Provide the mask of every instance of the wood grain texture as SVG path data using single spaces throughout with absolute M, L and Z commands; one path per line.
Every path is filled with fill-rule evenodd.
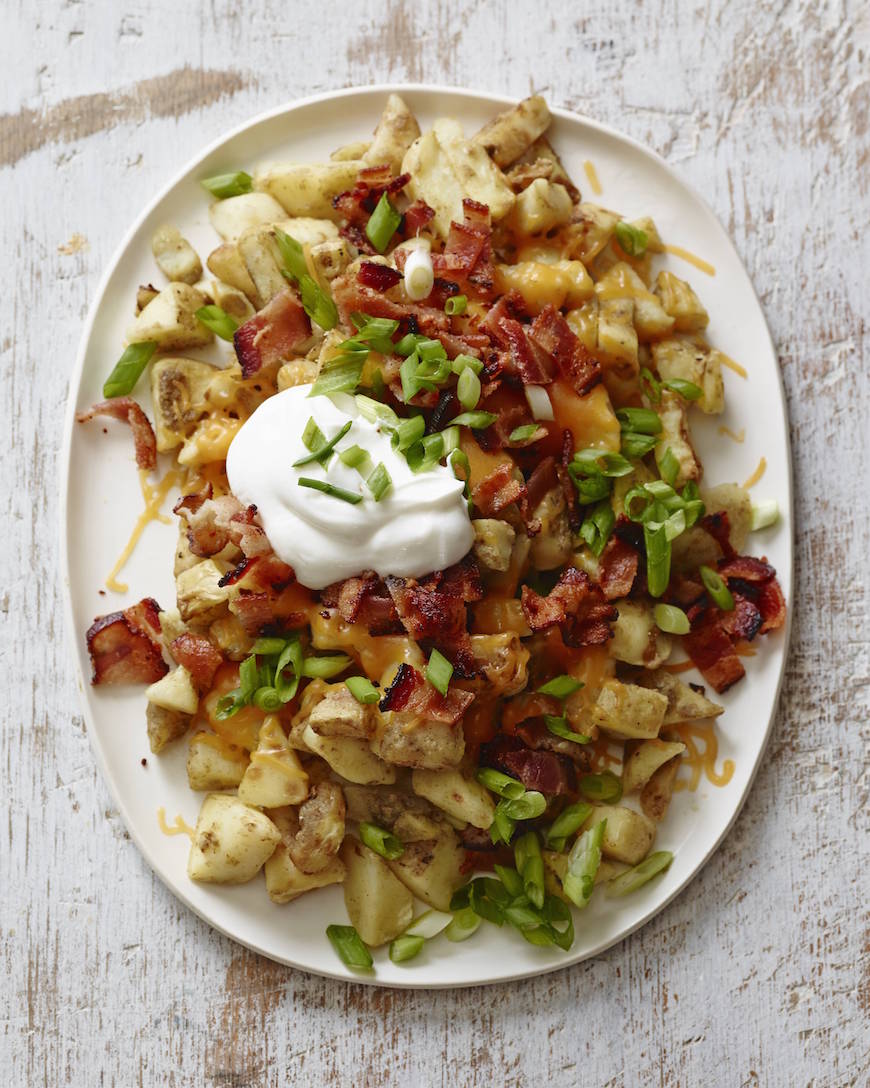
M 859 1 L 709 0 L 705 5 L 606 2 L 593 12 L 571 2 L 523 6 L 504 0 L 278 3 L 273 0 L 133 0 L 31 5 L 11 0 L 0 50 L 0 178 L 3 184 L 2 244 L 12 275 L 0 348 L 5 445 L 2 479 L 7 577 L 0 594 L 7 816 L 1 836 L 3 985 L 0 1069 L 8 1085 L 258 1086 L 262 1085 L 477 1086 L 866 1085 L 870 1079 L 870 924 L 868 889 L 870 633 L 868 478 L 867 273 L 870 261 L 870 9 Z M 761 296 L 779 352 L 789 399 L 798 505 L 797 589 L 792 650 L 775 735 L 749 801 L 729 838 L 688 891 L 643 930 L 595 961 L 530 982 L 455 993 L 397 993 L 320 980 L 262 960 L 220 937 L 179 905 L 147 871 L 113 809 L 87 744 L 65 639 L 58 571 L 56 469 L 66 388 L 80 329 L 99 275 L 132 215 L 195 149 L 261 109 L 320 89 L 399 79 L 454 83 L 522 96 L 532 88 L 652 145 L 702 190 L 734 238 Z

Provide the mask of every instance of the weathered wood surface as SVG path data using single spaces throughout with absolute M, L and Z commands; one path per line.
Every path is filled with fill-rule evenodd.
M 520 5 L 504 1 L 276 4 L 270 0 L 26 5 L 12 1 L 1 44 L 0 173 L 3 183 L 2 249 L 9 269 L 2 340 L 4 567 L 2 646 L 7 817 L 2 837 L 3 1021 L 0 1060 L 4 1085 L 38 1085 L 497 1085 L 866 1085 L 870 1076 L 870 917 L 868 913 L 868 505 L 870 389 L 865 351 L 870 203 L 870 14 L 865 4 L 711 0 L 706 5 L 610 3 L 584 17 L 578 4 Z M 798 502 L 798 584 L 792 652 L 776 732 L 750 800 L 727 842 L 685 894 L 642 931 L 593 962 L 527 983 L 452 993 L 397 993 L 320 980 L 269 963 L 223 939 L 177 904 L 144 866 L 115 813 L 87 745 L 65 640 L 58 572 L 56 470 L 67 377 L 97 279 L 131 216 L 197 147 L 267 106 L 320 89 L 392 79 L 450 82 L 521 95 L 533 88 L 649 142 L 703 191 L 732 234 L 757 286 L 777 343 L 789 396 Z

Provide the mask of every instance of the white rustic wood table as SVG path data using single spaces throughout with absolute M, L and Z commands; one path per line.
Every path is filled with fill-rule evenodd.
M 273 1085 L 448 1086 L 841 1086 L 870 1084 L 870 986 L 868 696 L 870 681 L 867 331 L 870 254 L 870 9 L 865 3 L 750 0 L 602 4 L 481 2 L 204 0 L 79 0 L 29 5 L 7 0 L 0 44 L 0 168 L 6 284 L 0 353 L 6 440 L 2 460 L 4 580 L 0 591 L 6 817 L 0 839 L 3 967 L 0 1081 L 3 1085 L 248 1086 Z M 401 79 L 453 83 L 523 96 L 531 90 L 618 127 L 659 151 L 704 193 L 735 239 L 759 291 L 778 349 L 789 397 L 797 499 L 797 584 L 792 651 L 775 733 L 752 795 L 729 838 L 688 891 L 643 930 L 594 961 L 527 983 L 456 992 L 391 992 L 313 978 L 263 960 L 217 935 L 175 901 L 139 859 L 97 774 L 81 718 L 63 622 L 58 569 L 57 463 L 63 411 L 76 342 L 99 275 L 131 217 L 195 149 L 258 111 L 325 88 Z

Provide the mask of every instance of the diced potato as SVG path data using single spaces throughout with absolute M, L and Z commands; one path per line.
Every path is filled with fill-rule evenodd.
M 276 226 L 302 245 L 315 246 L 330 241 L 341 241 L 336 223 L 327 218 L 304 216 L 297 216 L 290 218 L 282 218 L 271 226 L 272 231 Z
M 175 552 L 173 570 L 173 574 L 176 579 L 184 571 L 190 569 L 200 561 L 200 557 L 194 555 L 191 551 L 185 522 L 180 520 L 178 539 Z M 179 620 L 181 615 L 176 607 L 175 612 L 179 614 Z
M 632 684 L 625 684 L 615 679 L 609 679 L 602 685 L 595 703 L 590 710 L 592 719 L 602 730 L 618 737 L 628 738 L 650 739 L 658 736 L 667 707 L 667 698 L 658 692 Z
M 248 272 L 238 247 L 237 243 L 226 243 L 214 249 L 208 257 L 206 263 L 210 271 L 223 282 L 241 291 L 253 303 L 257 295 L 256 288 Z
M 561 160 L 546 137 L 542 136 L 533 142 L 519 158 L 515 160 L 507 174 L 508 178 L 515 190 L 519 191 L 526 181 L 540 175 L 565 187 L 574 202 L 579 200 L 579 192 L 565 169 Z
M 197 422 L 207 415 L 210 407 L 207 400 L 209 385 L 216 373 L 215 367 L 200 361 L 181 357 L 168 356 L 155 360 L 151 369 L 151 387 L 154 410 L 154 426 L 158 452 L 165 452 L 178 447 L 192 432 Z
M 654 366 L 662 379 L 683 379 L 698 385 L 702 391 L 701 397 L 694 403 L 706 414 L 720 414 L 724 409 L 724 385 L 722 375 L 722 354 L 707 345 L 688 340 L 667 339 L 653 345 L 651 349 Z
M 333 781 L 325 780 L 313 786 L 310 796 L 301 804 L 292 834 L 285 836 L 288 853 L 295 864 L 305 872 L 317 872 L 329 866 L 338 852 L 345 835 L 345 821 L 346 807 L 341 787 Z
M 181 618 L 177 608 L 170 608 L 159 612 L 161 639 L 166 650 L 170 652 L 171 643 L 178 637 L 186 632 L 187 628 Z
M 605 367 L 611 370 L 620 377 L 631 378 L 639 371 L 638 355 L 638 335 L 634 327 L 633 321 L 635 304 L 632 299 L 599 299 L 598 326 L 598 355 Z
M 503 167 L 517 160 L 549 127 L 551 116 L 546 102 L 542 96 L 537 95 L 528 98 L 498 115 L 474 135 L 473 140 L 483 148 L 498 166 Z
M 179 664 L 159 680 L 147 688 L 145 693 L 148 702 L 167 710 L 185 714 L 193 714 L 198 706 L 199 699 L 189 671 Z
M 152 251 L 159 268 L 170 281 L 193 285 L 197 283 L 202 275 L 202 263 L 193 248 L 176 227 L 169 225 L 162 225 L 154 234 L 151 241 Z
M 391 940 L 407 928 L 413 916 L 413 896 L 406 886 L 394 875 L 384 859 L 356 839 L 350 836 L 345 839 L 341 852 L 341 858 L 346 868 L 344 887 L 345 903 L 351 923 L 368 946 L 377 947 Z
M 478 782 L 465 776 L 456 770 L 432 771 L 417 769 L 412 772 L 412 787 L 415 793 L 427 799 L 443 811 L 478 828 L 487 829 L 491 826 L 495 808 L 491 793 Z
M 462 870 L 465 854 L 452 830 L 433 840 L 406 843 L 403 854 L 399 858 L 388 861 L 388 865 L 397 878 L 417 897 L 434 909 L 447 911 L 454 891 L 464 882 L 464 875 Z
M 390 94 L 370 145 L 358 157 L 364 160 L 367 166 L 388 165 L 392 174 L 400 175 L 403 157 L 412 144 L 420 135 L 419 125 L 414 115 L 401 97 L 395 94 Z
M 476 558 L 481 565 L 491 570 L 504 572 L 509 568 L 513 544 L 516 536 L 515 530 L 509 523 L 496 519 L 483 518 L 471 521 L 475 536 L 473 547 Z
M 499 264 L 495 267 L 497 288 L 501 292 L 518 291 L 531 314 L 539 314 L 548 304 L 558 309 L 564 306 L 577 306 L 593 296 L 594 285 L 582 262 L 574 260 L 545 261 L 541 259 L 544 254 L 537 254 L 535 259 L 525 259 L 513 264 Z
M 575 309 L 571 309 L 566 315 L 566 319 L 571 329 L 586 349 L 593 353 L 597 350 L 598 336 L 599 300 L 594 296 Z
M 206 297 L 200 290 L 183 283 L 170 283 L 144 308 L 127 331 L 128 342 L 155 341 L 162 352 L 209 345 L 214 339 L 214 334 L 195 317 L 196 311 L 206 304 Z
M 515 221 L 517 228 L 525 234 L 532 235 L 544 233 L 569 222 L 573 213 L 573 204 L 570 196 L 563 185 L 555 184 L 543 178 L 535 180 L 520 193 L 516 200 Z
M 629 298 L 634 302 L 633 321 L 639 340 L 644 341 L 653 340 L 667 335 L 674 328 L 674 319 L 666 313 L 656 295 L 649 291 L 643 281 L 631 265 L 622 260 L 613 265 L 595 284 L 595 291 L 600 300 L 609 299 Z
M 698 481 L 702 474 L 702 468 L 695 454 L 691 441 L 688 423 L 688 404 L 683 398 L 667 389 L 663 389 L 658 412 L 662 425 L 662 430 L 654 451 L 655 459 L 659 469 L 669 449 L 678 462 L 678 471 L 673 486 L 678 489 L 691 480 Z
M 658 628 L 655 622 L 652 609 L 643 603 L 622 599 L 618 605 L 618 617 L 613 626 L 613 638 L 608 645 L 610 656 L 626 663 L 652 669 L 658 668 L 670 655 L 672 648 L 672 639 Z
M 377 756 L 367 741 L 345 736 L 319 736 L 310 726 L 306 726 L 302 735 L 303 740 L 309 750 L 323 758 L 337 774 L 351 782 L 364 785 L 383 784 L 390 784 L 396 781 L 396 770 Z
M 667 706 L 662 724 L 664 726 L 686 721 L 716 717 L 724 712 L 724 707 L 707 699 L 703 693 L 695 690 L 664 669 L 644 675 L 639 679 L 642 685 L 657 691 L 667 698 Z
M 630 754 L 624 763 L 622 776 L 624 793 L 629 793 L 644 786 L 660 767 L 686 750 L 685 745 L 679 742 L 670 742 L 658 739 L 653 739 L 639 743 Z
M 215 304 L 219 306 L 238 323 L 242 324 L 255 314 L 255 310 L 247 296 L 239 289 L 214 279 L 211 283 L 211 291 Z
M 257 310 L 261 309 L 288 284 L 281 270 L 281 260 L 272 228 L 267 225 L 251 228 L 239 238 L 237 245 L 246 269 L 255 287 L 255 294 L 252 301 Z
M 653 219 L 647 216 L 631 221 L 630 225 L 643 231 L 647 236 L 647 251 L 651 253 L 660 253 L 664 252 L 664 246 L 656 225 Z
M 675 757 L 658 768 L 641 790 L 640 801 L 642 810 L 648 818 L 657 821 L 662 821 L 668 809 L 680 763 L 680 757 Z
M 146 705 L 146 715 L 147 733 L 152 753 L 159 754 L 168 744 L 184 735 L 188 730 L 191 719 L 190 715 L 156 705 L 149 701 Z
M 230 593 L 230 589 L 219 585 L 224 573 L 213 559 L 204 559 L 179 574 L 176 578 L 177 605 L 182 619 L 186 622 L 196 621 L 201 624 L 210 623 L 225 612 Z
M 491 634 L 475 634 L 471 636 L 471 646 L 476 668 L 481 672 L 487 694 L 493 696 L 509 696 L 517 693 L 526 687 L 528 680 L 527 668 L 531 653 L 522 642 L 520 636 L 524 631 L 510 630 Z
M 137 288 L 136 297 L 135 315 L 138 316 L 142 309 L 159 294 L 159 289 L 150 284 L 148 285 L 142 285 Z
M 367 741 L 373 736 L 375 728 L 374 716 L 372 706 L 359 703 L 345 684 L 331 684 L 320 700 L 312 708 L 308 718 L 308 725 L 317 735 L 325 737 L 350 737 Z
M 600 805 L 594 807 L 593 812 L 584 826 L 584 830 L 594 827 L 603 819 L 607 820 L 601 848 L 604 856 L 631 866 L 640 862 L 650 850 L 656 834 L 656 824 L 644 815 L 626 807 L 613 805 Z
M 613 235 L 614 230 L 621 217 L 616 213 L 589 202 L 581 202 L 577 208 L 574 221 L 567 230 L 570 241 L 570 255 L 579 259 L 587 266 L 608 244 Z
M 250 192 L 214 202 L 209 209 L 210 222 L 217 233 L 227 242 L 236 242 L 248 229 L 264 224 L 273 223 L 285 217 L 284 209 L 272 196 L 264 192 Z
M 331 161 L 343 162 L 341 161 L 363 160 L 371 145 L 371 141 L 355 141 L 342 145 L 331 152 L 329 157 Z
M 729 540 L 732 546 L 739 554 L 744 551 L 751 528 L 752 512 L 752 502 L 748 491 L 735 483 L 725 483 L 704 491 L 701 496 L 705 504 L 707 513 L 711 514 L 721 511 L 727 512 L 729 524 Z
M 267 891 L 273 902 L 281 904 L 289 902 L 297 898 L 305 892 L 344 881 L 346 874 L 345 865 L 339 857 L 334 857 L 327 867 L 315 873 L 305 873 L 295 865 L 287 850 L 286 846 L 283 842 L 278 844 L 274 852 L 265 864 L 265 877 Z
M 445 831 L 445 822 L 421 812 L 411 811 L 404 811 L 396 819 L 392 829 L 395 835 L 404 843 L 409 843 L 435 839 L 442 835 Z
M 671 570 L 675 573 L 696 572 L 700 564 L 715 567 L 717 560 L 722 556 L 722 551 L 714 537 L 698 524 L 689 528 L 671 542 Z
M 385 728 L 383 734 L 372 743 L 376 751 L 387 763 L 406 767 L 436 770 L 448 769 L 458 766 L 464 753 L 464 737 L 461 721 L 452 725 L 447 723 L 409 717 L 403 714 L 389 713 L 385 715 Z
M 565 498 L 560 488 L 555 488 L 545 494 L 532 513 L 532 518 L 541 522 L 541 531 L 532 538 L 530 554 L 532 565 L 539 571 L 552 570 L 569 562 L 573 549 L 573 540 L 567 513 Z
M 257 748 L 251 755 L 251 760 L 239 785 L 238 795 L 241 800 L 260 807 L 273 808 L 304 802 L 308 794 L 309 778 L 296 753 L 289 745 L 277 716 L 268 715 L 260 729 Z
M 195 881 L 226 884 L 242 884 L 253 878 L 273 852 L 281 838 L 278 828 L 265 814 L 234 797 L 224 794 L 210 794 L 204 801 L 198 818 L 188 862 L 188 876 Z
M 313 244 L 310 249 L 311 262 L 319 278 L 328 283 L 341 274 L 351 263 L 355 257 L 356 250 L 352 248 L 349 242 L 342 238 L 334 238 Z
M 234 661 L 240 661 L 249 656 L 254 640 L 245 630 L 238 618 L 234 615 L 228 614 L 214 621 L 209 628 L 209 634 L 224 655 Z
M 709 316 L 691 286 L 685 281 L 680 279 L 672 273 L 662 270 L 656 278 L 655 293 L 661 300 L 663 309 L 675 319 L 675 330 L 683 332 L 694 332 L 702 330 L 709 322 Z
M 206 732 L 199 732 L 191 736 L 186 767 L 190 789 L 199 791 L 228 789 L 237 787 L 242 780 L 248 765 L 247 753 L 242 749 Z
M 320 163 L 265 163 L 254 170 L 253 187 L 255 191 L 270 193 L 281 204 L 287 214 L 293 216 L 308 216 L 336 220 L 341 218 L 332 205 L 333 198 L 352 188 L 360 171 L 367 164 L 357 160 Z

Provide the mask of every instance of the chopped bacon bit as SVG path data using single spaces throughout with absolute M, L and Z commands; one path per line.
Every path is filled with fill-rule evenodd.
M 454 389 L 445 389 L 440 392 L 437 403 L 427 423 L 426 433 L 431 434 L 441 431 L 447 424 L 447 420 L 456 414 L 457 397 Z
M 763 584 L 775 577 L 775 569 L 765 560 L 750 556 L 736 556 L 725 561 L 720 561 L 718 568 L 720 576 L 729 580 L 736 579 L 753 584 Z
M 360 172 L 353 188 L 334 197 L 332 203 L 337 212 L 347 220 L 349 226 L 360 231 L 365 239 L 364 228 L 383 193 L 395 194 L 405 187 L 410 179 L 409 173 L 393 177 L 388 164 L 364 168 Z
M 584 746 L 576 742 L 558 737 L 551 733 L 542 718 L 526 720 L 517 731 L 516 735 L 530 748 L 536 751 L 549 751 L 568 758 L 575 768 L 585 771 L 590 769 L 592 759 L 591 754 Z
M 720 624 L 718 610 L 710 609 L 696 626 L 685 636 L 684 645 L 690 658 L 716 692 L 721 694 L 745 675 L 745 670 L 728 635 Z
M 566 644 L 574 646 L 605 644 L 612 636 L 610 625 L 618 616 L 617 610 L 606 600 L 600 587 L 593 584 L 586 573 L 570 566 L 561 575 L 556 585 L 545 598 L 526 585 L 522 587 L 522 608 L 530 627 L 536 631 L 555 626 L 559 627 Z
M 273 622 L 272 605 L 273 598 L 269 592 L 253 592 L 242 588 L 232 603 L 232 609 L 248 635 L 257 636 Z
M 728 612 L 721 613 L 719 623 L 734 644 L 742 639 L 752 641 L 762 625 L 762 616 L 756 604 L 748 598 L 735 592 L 734 597 L 735 608 Z
M 422 200 L 417 200 L 404 212 L 404 231 L 406 238 L 414 237 L 422 230 L 424 226 L 434 218 L 436 212 Z
M 234 335 L 234 344 L 244 377 L 249 377 L 261 369 L 282 363 L 296 354 L 305 346 L 311 335 L 311 323 L 295 291 L 288 286 L 284 288 L 262 309 L 237 329 Z
M 708 533 L 714 539 L 721 549 L 725 558 L 730 560 L 736 554 L 730 542 L 730 520 L 726 511 L 720 511 L 715 513 L 706 515 L 699 520 L 698 525 Z
M 119 397 L 111 400 L 97 403 L 87 410 L 77 414 L 77 421 L 83 423 L 91 420 L 96 416 L 108 416 L 128 424 L 132 430 L 137 468 L 152 472 L 156 467 L 157 448 L 155 435 L 150 422 L 138 403 L 129 397 Z
M 529 337 L 552 361 L 563 376 L 581 396 L 589 392 L 603 378 L 600 363 L 585 347 L 573 332 L 565 318 L 549 303 L 535 319 L 529 332 Z
M 493 766 L 518 779 L 529 789 L 552 795 L 569 794 L 576 791 L 576 776 L 574 766 L 570 760 L 559 754 L 541 750 L 532 751 L 516 738 L 501 735 L 481 748 L 480 758 L 483 765 Z
M 776 578 L 772 579 L 760 587 L 756 603 L 763 621 L 759 631 L 763 634 L 780 628 L 785 624 L 786 612 L 786 605 L 784 596 Z
M 188 670 L 199 692 L 203 692 L 211 689 L 216 671 L 223 662 L 223 656 L 216 646 L 206 636 L 185 632 L 171 642 L 170 652 L 177 663 Z
M 475 506 L 483 515 L 488 517 L 498 513 L 511 504 L 525 498 L 526 488 L 523 482 L 514 477 L 515 466 L 505 461 L 473 488 L 472 499 Z
M 530 511 L 534 511 L 546 495 L 558 486 L 555 458 L 547 457 L 538 463 L 526 482 L 527 502 Z
M 321 594 L 322 601 L 330 607 L 335 607 L 347 623 L 359 623 L 366 627 L 371 635 L 383 635 L 401 631 L 402 627 L 392 599 L 382 579 L 374 572 L 368 571 L 357 577 L 350 578 L 326 588 Z
M 225 574 L 219 581 L 219 586 L 237 585 L 246 590 L 268 590 L 277 593 L 295 581 L 295 573 L 292 568 L 279 559 L 274 553 L 263 556 L 256 556 L 250 559 L 246 558 L 233 569 Z
M 146 598 L 127 609 L 95 618 L 86 635 L 86 641 L 93 668 L 91 684 L 154 683 L 170 670 L 163 658 L 159 637 L 160 631 L 159 606 L 153 598 Z
M 213 491 L 211 483 L 207 483 L 201 492 L 187 494 L 181 497 L 175 504 L 173 508 L 173 513 L 180 515 L 183 513 L 186 515 L 196 514 L 206 501 L 212 497 Z
M 491 298 L 494 287 L 494 276 L 491 263 L 490 218 L 488 206 L 469 199 L 463 199 L 463 224 L 452 222 L 443 253 L 432 255 L 433 269 L 448 279 L 457 279 L 464 282 L 469 293 L 484 299 Z
M 614 532 L 608 541 L 600 558 L 598 581 L 607 599 L 612 600 L 628 596 L 632 589 L 637 578 L 640 556 L 639 552 L 634 545 Z M 621 514 L 620 519 L 629 520 Z
M 565 502 L 570 528 L 573 533 L 579 533 L 583 519 L 579 504 L 577 491 L 567 467 L 573 459 L 574 451 L 574 440 L 573 433 L 569 428 L 565 428 L 562 433 L 562 445 L 560 462 L 556 469 L 557 474 Z
M 548 384 L 553 380 L 554 368 L 546 352 L 540 349 L 526 334 L 526 329 L 515 316 L 522 310 L 522 298 L 515 292 L 510 292 L 500 298 L 487 314 L 483 325 L 495 342 L 508 352 L 506 370 L 524 384 Z
M 361 263 L 358 273 L 358 279 L 361 284 L 381 292 L 385 292 L 399 283 L 402 278 L 402 273 L 390 266 L 370 261 Z
M 386 690 L 378 708 L 383 712 L 391 711 L 407 713 L 430 720 L 452 725 L 459 720 L 473 701 L 475 694 L 451 687 L 446 696 L 442 696 L 436 689 L 427 683 L 418 671 L 406 663 L 402 662 L 391 685 Z
M 515 428 L 531 421 L 530 411 L 525 397 L 520 388 L 501 382 L 499 374 L 498 380 L 487 383 L 477 406 L 479 410 L 490 412 L 496 416 L 492 424 L 478 434 L 478 444 L 486 451 L 512 447 L 510 437 Z M 530 451 L 529 456 L 533 456 L 535 451 Z M 483 383 L 484 375 L 480 377 Z

